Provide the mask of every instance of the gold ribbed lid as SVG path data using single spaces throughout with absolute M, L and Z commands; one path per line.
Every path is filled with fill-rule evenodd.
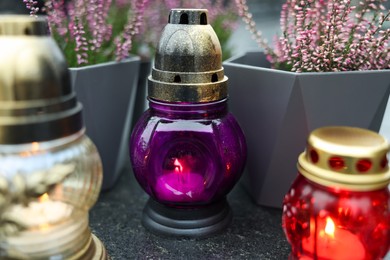
M 222 63 L 222 53 L 220 44 L 217 36 L 213 29 L 208 22 L 208 11 L 204 9 L 172 9 L 169 16 L 169 21 L 163 31 L 158 45 L 156 51 L 154 68 L 152 70 L 152 74 L 149 78 L 148 91 L 149 97 L 157 100 L 171 102 L 207 102 L 219 100 L 227 97 L 227 78 L 224 74 Z
M 298 164 L 298 168 L 301 173 L 310 180 L 325 186 L 337 188 L 342 188 L 357 191 L 366 191 L 378 189 L 385 187 L 390 183 L 390 173 L 387 158 L 387 154 L 389 150 L 389 144 L 386 139 L 377 133 L 372 131 L 360 128 L 339 126 L 331 126 L 315 129 L 309 136 L 306 150 L 299 157 Z
M 46 141 L 70 135 L 82 129 L 83 125 L 81 115 L 82 105 L 77 102 L 75 94 L 71 88 L 69 71 L 64 57 L 61 51 L 49 34 L 47 20 L 43 17 L 34 18 L 27 15 L 0 15 L 0 144 L 16 144 L 32 142 Z
M 45 35 L 47 36 L 49 32 L 49 28 L 47 23 L 44 18 L 41 17 L 37 18 L 26 15 L 8 15 L 0 15 L 0 35 L 5 36 L 11 36 L 9 35 L 20 36 L 34 35 L 36 36 L 41 35 L 41 36 Z

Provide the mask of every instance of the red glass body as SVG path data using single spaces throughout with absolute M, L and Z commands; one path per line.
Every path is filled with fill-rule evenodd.
M 283 206 L 283 229 L 292 248 L 291 259 L 316 259 L 320 260 L 331 259 L 352 259 L 356 260 L 381 259 L 387 254 L 390 244 L 390 232 L 389 228 L 390 222 L 390 193 L 388 187 L 378 190 L 366 192 L 358 192 L 326 187 L 313 182 L 299 174 L 284 199 Z

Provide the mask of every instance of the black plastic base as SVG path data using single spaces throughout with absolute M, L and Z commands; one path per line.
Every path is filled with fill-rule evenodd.
M 168 236 L 194 238 L 204 238 L 212 236 L 223 231 L 230 223 L 232 219 L 232 211 L 226 199 L 220 201 L 209 205 L 193 209 L 168 207 L 157 202 L 150 198 L 143 211 L 142 222 L 145 227 L 152 232 L 161 235 Z

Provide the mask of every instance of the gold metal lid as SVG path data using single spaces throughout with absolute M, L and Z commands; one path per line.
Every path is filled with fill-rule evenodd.
M 37 35 L 47 36 L 49 32 L 49 28 L 47 23 L 42 17 L 36 18 L 30 16 L 22 15 L 0 15 L 0 35 L 4 36 L 6 35 L 11 36 L 9 35 L 20 36 L 32 35 L 39 36 Z
M 74 93 L 71 88 L 69 71 L 65 60 L 61 51 L 49 34 L 47 21 L 42 17 L 37 18 L 26 15 L 0 15 L 0 144 L 16 144 L 51 140 L 70 135 L 77 132 L 83 128 L 81 114 L 82 106 L 77 101 Z
M 390 173 L 387 158 L 387 154 L 389 151 L 389 144 L 385 138 L 378 134 L 372 131 L 360 128 L 331 126 L 316 129 L 309 136 L 306 150 L 299 156 L 298 165 L 298 169 L 307 179 L 328 187 L 338 188 L 342 188 L 355 191 L 366 191 L 378 189 L 385 187 L 390 183 Z
M 164 29 L 156 51 L 154 68 L 148 82 L 148 89 L 149 97 L 157 100 L 171 102 L 207 102 L 219 100 L 227 97 L 227 78 L 224 74 L 222 63 L 222 53 L 220 44 L 218 38 L 213 29 L 208 23 L 207 10 L 203 9 L 172 9 L 169 16 L 169 21 Z

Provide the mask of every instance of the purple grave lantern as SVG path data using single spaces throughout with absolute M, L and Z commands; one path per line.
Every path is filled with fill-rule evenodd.
M 207 9 L 174 9 L 170 11 L 169 22 L 164 29 L 156 52 L 154 68 L 149 78 L 148 95 L 150 109 L 145 112 L 136 125 L 132 134 L 130 144 L 130 156 L 135 176 L 141 186 L 151 196 L 144 210 L 142 221 L 145 227 L 156 233 L 173 236 L 196 237 L 206 237 L 221 231 L 230 223 L 232 216 L 231 210 L 226 200 L 226 195 L 238 181 L 244 168 L 246 157 L 246 145 L 244 136 L 233 115 L 228 112 L 227 103 L 227 78 L 222 67 L 222 55 L 220 43 L 214 31 L 207 21 Z

